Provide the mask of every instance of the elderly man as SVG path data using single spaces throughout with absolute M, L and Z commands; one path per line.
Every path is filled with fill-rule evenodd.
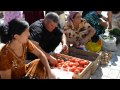
M 66 43 L 66 37 L 63 33 L 58 26 L 59 18 L 58 14 L 57 14 L 53 12 L 50 12 L 46 14 L 45 19 L 41 20 L 41 19 L 37 21 L 32 24 L 31 23 L 30 30 L 30 39 L 33 40 L 34 44 L 38 47 L 44 52 L 51 64 L 53 64 L 53 65 L 57 63 L 57 60 L 49 54 L 49 53 L 54 51 L 61 41 L 63 46 L 62 51 L 65 53 L 69 52 L 68 51 L 68 47 Z M 31 60 L 36 58 L 36 57 L 29 53 L 28 54 L 28 59 L 30 59 Z

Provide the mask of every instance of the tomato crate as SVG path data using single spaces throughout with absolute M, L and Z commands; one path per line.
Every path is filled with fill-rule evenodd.
M 93 63 L 92 70 L 91 74 L 95 74 L 94 73 L 100 64 L 100 63 L 102 52 L 97 53 L 91 52 L 86 51 L 78 49 L 74 47 L 70 47 L 69 50 L 69 51 L 68 55 L 79 58 L 88 60 L 92 62 Z
M 67 61 L 74 58 L 75 59 L 81 60 L 85 60 L 85 61 L 89 62 L 87 66 L 85 67 L 84 68 L 81 72 L 76 75 L 76 79 L 89 79 L 91 74 L 92 67 L 93 65 L 91 64 L 94 64 L 90 61 L 83 59 L 78 58 L 71 56 L 63 54 L 53 54 L 54 57 L 58 59 L 63 59 L 61 60 Z

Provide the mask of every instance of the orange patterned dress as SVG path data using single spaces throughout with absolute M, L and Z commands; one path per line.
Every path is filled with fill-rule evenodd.
M 20 79 L 26 75 L 30 77 L 34 77 L 38 79 L 43 79 L 47 78 L 47 75 L 46 70 L 42 63 L 41 64 L 40 59 L 38 59 L 34 60 L 27 64 L 25 64 L 26 54 L 27 51 L 32 52 L 33 49 L 34 51 L 34 46 L 31 41 L 28 41 L 26 45 L 23 45 L 24 52 L 23 53 L 21 57 L 18 57 L 14 52 L 9 46 L 9 43 L 7 44 L 1 49 L 0 54 L 0 71 L 2 71 L 6 70 L 11 69 L 12 73 L 11 74 L 11 78 L 14 79 Z

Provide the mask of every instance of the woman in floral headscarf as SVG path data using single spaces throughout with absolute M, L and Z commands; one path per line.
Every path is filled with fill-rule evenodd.
M 22 11 L 4 11 L 4 16 L 3 21 L 4 19 L 3 25 L 0 26 L 0 30 L 2 33 L 1 37 L 1 41 L 2 43 L 6 43 L 7 39 L 6 41 L 6 35 L 8 32 L 8 28 L 7 30 L 8 24 L 9 22 L 14 19 L 24 19 L 23 16 L 23 15 Z
M 67 41 L 68 45 L 72 44 L 76 47 L 79 47 L 80 45 L 84 45 L 90 40 L 91 40 L 92 37 L 95 33 L 95 31 L 93 27 L 90 27 L 92 26 L 88 23 L 83 19 L 82 19 L 79 11 L 71 11 L 68 16 L 67 18 L 67 22 L 64 27 L 63 29 L 65 34 L 67 38 Z

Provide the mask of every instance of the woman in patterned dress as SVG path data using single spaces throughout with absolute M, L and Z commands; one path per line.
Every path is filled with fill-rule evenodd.
M 0 78 L 3 79 L 20 79 L 24 77 L 25 76 L 27 76 L 31 78 L 44 79 L 48 78 L 50 79 L 54 79 L 55 77 L 52 73 L 46 57 L 41 50 L 36 47 L 29 39 L 28 41 L 29 33 L 29 24 L 25 21 L 14 19 L 8 23 L 8 29 L 9 27 L 8 34 L 8 39 L 7 37 L 8 42 L 3 47 L 0 52 Z M 26 53 L 28 51 L 36 55 L 39 59 L 34 60 L 31 62 L 25 65 Z
M 79 45 L 84 45 L 90 40 L 91 40 L 92 37 L 95 33 L 95 31 L 93 27 L 92 28 L 90 24 L 86 22 L 86 20 L 81 18 L 81 15 L 79 11 L 71 11 L 69 15 L 68 16 L 67 22 L 64 27 L 63 29 L 65 34 L 67 38 L 67 41 L 68 45 L 72 44 L 76 47 L 81 46 Z

